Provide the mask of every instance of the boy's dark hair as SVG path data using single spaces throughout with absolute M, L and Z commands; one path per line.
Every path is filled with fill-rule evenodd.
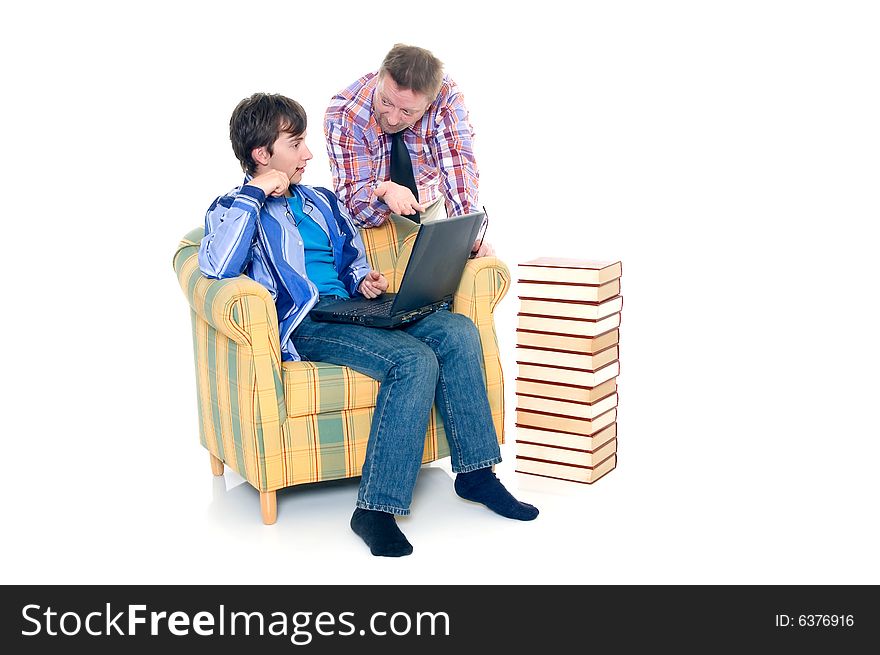
M 257 165 L 252 156 L 253 149 L 265 146 L 271 156 L 273 152 L 273 145 L 280 133 L 285 132 L 297 136 L 305 132 L 307 125 L 306 113 L 298 102 L 279 94 L 256 93 L 238 103 L 232 114 L 230 121 L 230 137 L 233 150 L 243 169 L 251 175 L 255 174 Z
M 396 84 L 405 89 L 424 94 L 432 101 L 436 98 L 442 84 L 443 76 L 443 63 L 428 50 L 414 46 L 402 44 L 396 44 L 386 56 L 380 68 L 380 75 L 389 74 Z

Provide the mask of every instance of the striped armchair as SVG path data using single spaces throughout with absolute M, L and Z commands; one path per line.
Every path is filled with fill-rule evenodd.
M 379 382 L 347 368 L 319 362 L 281 362 L 276 308 L 268 290 L 246 276 L 224 280 L 208 279 L 199 272 L 197 255 L 204 228 L 196 228 L 181 240 L 172 263 L 190 307 L 193 330 L 200 442 L 209 452 L 213 475 L 223 475 L 224 465 L 231 467 L 260 492 L 263 523 L 272 524 L 277 519 L 276 490 L 293 485 L 359 476 L 362 469 Z M 495 257 L 469 260 L 454 299 L 454 311 L 469 316 L 479 329 L 484 356 L 484 371 L 498 442 L 503 443 L 503 382 L 492 313 L 511 285 L 508 267 Z M 405 219 L 398 219 L 361 232 L 371 265 L 389 280 L 389 291 L 397 291 L 418 227 Z M 434 406 L 427 428 L 423 464 L 449 455 L 449 448 L 439 414 Z

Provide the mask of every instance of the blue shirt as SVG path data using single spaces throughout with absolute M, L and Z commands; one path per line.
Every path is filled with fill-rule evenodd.
M 209 278 L 230 278 L 245 274 L 268 289 L 276 305 L 282 360 L 300 360 L 291 339 L 292 333 L 318 300 L 318 288 L 308 278 L 305 262 L 304 241 L 298 227 L 290 217 L 289 205 L 284 197 L 268 197 L 260 188 L 247 184 L 253 177 L 247 174 L 243 185 L 216 199 L 207 211 L 205 219 L 205 235 L 200 245 L 199 264 L 202 273 Z M 303 185 L 291 185 L 290 192 L 301 199 L 303 211 L 329 235 L 337 275 L 350 296 L 357 294 L 359 285 L 370 269 L 362 239 L 353 221 L 332 192 L 322 188 Z
M 295 195 L 287 200 L 303 241 L 307 278 L 317 286 L 319 295 L 336 295 L 346 299 L 350 297 L 348 293 L 338 276 L 335 266 L 333 252 L 328 234 L 314 220 L 304 213 L 301 199 Z

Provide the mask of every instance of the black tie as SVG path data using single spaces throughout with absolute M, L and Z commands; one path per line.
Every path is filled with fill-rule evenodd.
M 391 135 L 392 139 L 390 171 L 391 181 L 406 187 L 410 189 L 418 203 L 419 197 L 417 187 L 415 181 L 411 159 L 407 148 L 403 138 L 403 130 Z M 420 221 L 419 211 L 414 214 L 406 217 L 417 223 L 421 222 Z

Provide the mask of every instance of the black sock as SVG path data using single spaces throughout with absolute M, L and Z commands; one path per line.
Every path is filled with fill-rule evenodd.
M 350 525 L 353 531 L 360 536 L 369 547 L 373 556 L 399 557 L 409 555 L 414 551 L 412 546 L 397 526 L 394 515 L 385 512 L 356 508 L 351 518 Z
M 497 478 L 491 468 L 489 467 L 465 473 L 458 473 L 454 485 L 456 493 L 463 498 L 486 505 L 491 510 L 508 518 L 526 521 L 535 519 L 539 512 L 537 508 L 529 504 L 520 502 L 512 496 Z

